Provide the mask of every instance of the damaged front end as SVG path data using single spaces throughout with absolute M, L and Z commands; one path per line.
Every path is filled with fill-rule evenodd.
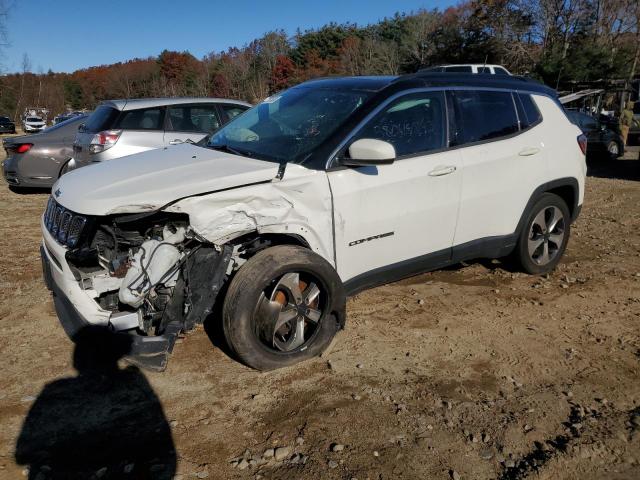
M 95 302 L 96 310 L 101 314 L 89 320 L 99 319 L 117 331 L 125 331 L 136 334 L 130 358 L 133 362 L 152 369 L 163 370 L 178 334 L 204 322 L 213 309 L 217 295 L 224 283 L 232 252 L 231 245 L 220 246 L 210 243 L 190 228 L 187 214 L 156 212 L 98 217 L 83 217 L 81 232 L 73 232 L 77 237 L 71 249 L 67 239 L 65 262 L 81 290 Z M 76 220 L 72 213 L 60 208 L 52 199 L 43 220 L 47 229 L 59 243 L 68 238 L 61 235 L 67 217 L 71 216 L 69 227 Z

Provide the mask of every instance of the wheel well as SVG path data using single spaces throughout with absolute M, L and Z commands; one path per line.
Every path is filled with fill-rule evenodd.
M 577 202 L 577 193 L 574 187 L 569 185 L 563 185 L 545 191 L 548 193 L 552 193 L 562 198 L 566 203 L 570 213 L 571 218 L 573 218 Z
M 248 259 L 260 251 L 273 246 L 282 245 L 294 245 L 309 249 L 309 244 L 300 236 L 292 234 L 258 234 L 256 231 L 238 238 L 232 243 L 239 246 L 242 257 Z

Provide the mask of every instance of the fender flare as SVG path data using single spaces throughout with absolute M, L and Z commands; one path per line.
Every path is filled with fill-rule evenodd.
M 580 206 L 578 205 L 579 193 L 579 181 L 574 177 L 563 177 L 542 184 L 535 189 L 531 195 L 522 213 L 514 234 L 517 238 L 522 230 L 527 217 L 533 206 L 543 193 L 562 187 L 571 187 L 573 194 L 573 200 L 569 207 L 572 213 L 571 222 L 575 221 L 580 211 Z

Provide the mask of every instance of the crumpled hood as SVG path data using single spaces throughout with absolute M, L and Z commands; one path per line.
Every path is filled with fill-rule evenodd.
M 242 186 L 275 178 L 279 168 L 279 164 L 229 154 L 188 144 L 183 144 L 149 151 L 113 160 L 98 163 L 70 172 L 59 179 L 52 189 L 55 199 L 63 206 L 74 212 L 87 215 L 104 215 L 122 213 L 135 213 L 155 210 L 175 200 L 208 192 Z

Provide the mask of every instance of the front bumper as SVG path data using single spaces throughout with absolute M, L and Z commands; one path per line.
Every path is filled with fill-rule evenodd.
M 111 312 L 101 308 L 87 291 L 83 290 L 73 274 L 65 258 L 67 249 L 56 242 L 46 228 L 42 216 L 41 223 L 43 238 L 40 250 L 43 264 L 43 274 L 48 288 L 52 291 L 57 315 L 63 327 L 69 336 L 73 336 L 79 328 L 92 324 L 107 326 L 110 322 Z
M 81 330 L 92 325 L 107 326 L 114 330 L 131 330 L 137 318 L 137 313 L 118 314 L 102 309 L 89 294 L 90 290 L 83 290 L 74 276 L 65 258 L 66 249 L 55 241 L 44 225 L 44 215 L 41 220 L 43 239 L 40 249 L 44 280 L 47 287 L 52 292 L 55 310 L 59 320 L 67 335 L 73 340 Z M 124 359 L 144 368 L 162 372 L 166 367 L 177 337 L 182 329 L 182 324 L 171 322 L 162 336 L 150 336 L 132 335 L 131 349 Z

